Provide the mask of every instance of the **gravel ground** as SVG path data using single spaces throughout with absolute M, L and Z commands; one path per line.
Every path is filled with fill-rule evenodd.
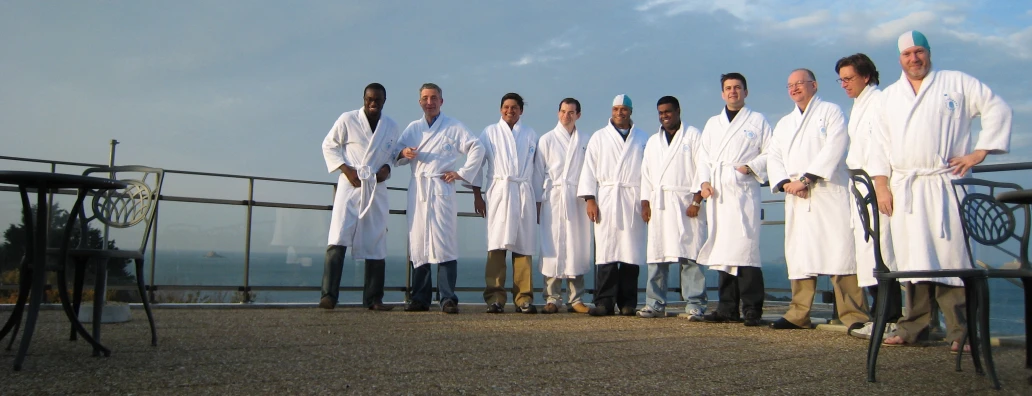
M 647 319 L 614 316 L 598 318 L 575 314 L 529 315 L 510 313 L 495 315 L 483 314 L 483 305 L 462 305 L 460 315 L 446 315 L 439 312 L 373 312 L 357 308 L 339 308 L 330 312 L 313 308 L 219 309 L 157 309 L 159 346 L 150 346 L 148 325 L 142 311 L 134 308 L 132 322 L 105 325 L 101 341 L 114 352 L 109 358 L 93 357 L 87 343 L 67 340 L 67 322 L 58 310 L 43 310 L 24 370 L 12 371 L 14 351 L 1 351 L 6 368 L 0 368 L 0 394 L 342 394 L 758 394 L 1031 394 L 1030 371 L 1023 368 L 1024 349 L 1008 346 L 994 348 L 994 356 L 1003 385 L 1003 392 L 992 391 L 987 377 L 976 375 L 970 359 L 965 359 L 963 372 L 956 372 L 945 342 L 923 347 L 881 348 L 878 383 L 866 383 L 865 362 L 867 342 L 834 331 L 750 329 L 738 324 L 703 324 L 681 318 Z M 773 307 L 767 318 L 777 318 L 778 308 Z

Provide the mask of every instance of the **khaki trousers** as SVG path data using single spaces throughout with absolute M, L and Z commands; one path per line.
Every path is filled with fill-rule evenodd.
M 500 249 L 489 251 L 485 268 L 485 284 L 484 299 L 487 304 L 497 303 L 504 306 L 507 300 L 505 286 L 507 270 L 505 260 L 507 250 Z M 532 268 L 532 256 L 512 253 L 513 273 L 513 284 L 512 291 L 514 303 L 518 306 L 524 303 L 533 303 Z
M 830 275 L 835 295 L 837 312 L 840 321 L 847 327 L 855 323 L 864 323 L 870 320 L 867 303 L 859 286 L 856 275 Z M 791 280 L 792 298 L 789 309 L 784 316 L 786 320 L 798 326 L 806 328 L 811 327 L 810 313 L 816 290 L 816 277 L 802 279 Z
M 568 289 L 568 304 L 571 306 L 578 303 L 582 303 L 582 298 L 584 291 L 584 275 L 579 275 L 572 278 L 562 278 L 545 276 L 545 289 L 543 295 L 546 299 L 546 303 L 551 303 L 557 306 L 562 306 L 561 289 L 563 281 L 566 281 Z
M 921 282 L 917 283 L 907 282 L 903 284 L 906 291 L 906 302 L 907 312 L 905 316 L 897 322 L 897 333 L 906 343 L 914 343 L 918 341 L 919 334 L 929 326 L 931 318 L 931 301 L 933 293 L 946 322 L 946 342 L 959 341 L 966 327 L 966 302 L 965 289 L 961 287 L 949 286 L 944 284 L 932 282 Z

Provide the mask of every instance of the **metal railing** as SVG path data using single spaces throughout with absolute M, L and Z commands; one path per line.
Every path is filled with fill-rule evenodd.
M 333 205 L 320 205 L 258 201 L 254 200 L 255 181 L 336 187 L 336 183 L 329 182 L 206 172 L 165 169 L 165 175 L 184 175 L 247 180 L 247 199 L 222 199 L 188 196 L 160 195 L 159 201 L 201 204 L 240 206 L 246 207 L 243 278 L 241 285 L 155 284 L 155 268 L 159 265 L 156 255 L 159 237 L 158 226 L 160 215 L 160 203 L 155 215 L 155 222 L 150 240 L 149 271 L 147 286 L 149 297 L 153 302 L 155 291 L 162 290 L 219 291 L 234 291 L 242 293 L 244 302 L 250 302 L 251 292 L 266 291 L 319 291 L 321 287 L 309 286 L 278 286 L 272 285 L 254 286 L 250 284 L 251 272 L 251 263 L 252 215 L 255 207 L 331 211 Z M 81 167 L 107 166 L 102 164 L 86 163 L 5 156 L 0 156 L 0 160 L 30 163 L 48 164 L 52 173 L 56 173 L 58 166 Z M 1032 170 L 1032 162 L 980 165 L 973 168 L 973 173 L 987 173 L 1009 171 Z M 764 212 L 761 208 L 761 224 L 765 226 L 783 225 L 784 221 L 763 219 Z M 409 289 L 408 285 L 396 286 L 385 286 L 385 291 L 405 292 L 407 297 Z M 471 292 L 482 291 L 484 287 L 456 287 L 456 292 Z M 354 286 L 342 286 L 340 291 L 362 291 L 362 287 Z M 784 293 L 792 290 L 781 288 L 766 288 L 767 293 L 773 292 Z M 459 217 L 481 217 L 474 212 L 458 212 Z M 761 200 L 764 205 L 785 202 L 780 199 Z M 111 285 L 111 289 L 136 290 L 131 286 Z M 0 186 L 0 191 L 17 192 L 17 187 Z M 407 211 L 392 209 L 388 212 L 393 215 L 405 215 Z M 0 290 L 17 289 L 17 285 L 0 285 Z M 75 195 L 74 190 L 59 191 L 55 194 Z M 390 190 L 407 192 L 406 188 L 386 187 Z M 472 194 L 467 190 L 456 191 L 461 194 Z M 817 290 L 822 293 L 828 294 L 831 290 Z M 670 291 L 679 292 L 681 288 L 671 288 Z M 708 291 L 716 290 L 716 287 L 707 287 Z M 538 287 L 535 292 L 542 291 Z M 586 290 L 590 294 L 594 290 Z

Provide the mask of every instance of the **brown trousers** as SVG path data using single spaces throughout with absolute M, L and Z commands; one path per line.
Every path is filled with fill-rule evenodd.
M 847 327 L 855 323 L 864 323 L 870 320 L 868 306 L 858 282 L 856 275 L 830 275 L 835 295 L 838 318 Z M 798 326 L 806 328 L 811 327 L 810 313 L 816 290 L 816 277 L 802 279 L 791 280 L 792 298 L 789 309 L 784 316 L 786 320 Z
M 946 342 L 959 341 L 966 327 L 966 306 L 965 289 L 961 287 L 949 286 L 944 284 L 932 282 L 922 282 L 916 283 L 908 282 L 904 284 L 906 292 L 906 302 L 907 312 L 905 316 L 897 322 L 897 333 L 906 343 L 914 343 L 918 341 L 919 334 L 929 326 L 931 318 L 931 301 L 933 293 L 946 322 Z
M 489 250 L 485 270 L 485 286 L 484 297 L 485 303 L 490 304 L 496 303 L 504 305 L 507 300 L 505 286 L 507 270 L 505 260 L 507 250 Z M 514 304 L 519 305 L 526 303 L 533 303 L 532 268 L 532 256 L 512 253 L 513 275 L 513 284 L 512 291 Z

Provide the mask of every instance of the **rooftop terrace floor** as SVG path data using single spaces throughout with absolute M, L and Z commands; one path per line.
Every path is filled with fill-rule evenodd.
M 683 318 L 646 319 L 613 316 L 600 318 L 564 313 L 551 315 L 485 314 L 483 305 L 462 305 L 459 316 L 434 312 L 373 312 L 358 308 L 340 308 L 330 311 L 313 308 L 217 309 L 156 309 L 159 345 L 150 347 L 148 326 L 142 310 L 134 309 L 132 322 L 103 326 L 102 342 L 113 351 L 109 358 L 93 357 L 85 341 L 68 341 L 67 322 L 59 310 L 43 310 L 23 371 L 12 371 L 14 351 L 0 351 L 0 394 L 75 394 L 80 393 L 129 394 L 722 394 L 1031 394 L 1030 371 L 1023 368 L 1024 349 L 1008 346 L 993 348 L 1004 391 L 992 391 L 987 377 L 975 375 L 970 359 L 965 359 L 963 372 L 954 372 L 954 359 L 943 342 L 926 347 L 882 348 L 877 383 L 866 383 L 865 362 L 867 342 L 835 331 L 750 329 L 739 324 L 710 324 L 691 322 Z M 767 313 L 777 315 L 778 306 Z

